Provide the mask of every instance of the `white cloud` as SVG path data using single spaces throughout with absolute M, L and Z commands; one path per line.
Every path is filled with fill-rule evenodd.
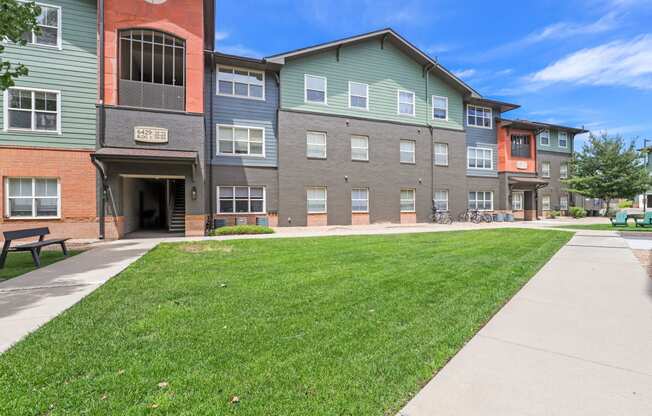
M 235 44 L 231 45 L 218 45 L 217 50 L 220 52 L 227 54 L 245 57 L 256 58 L 260 58 L 264 55 L 260 53 L 260 52 L 245 46 L 241 44 Z
M 216 31 L 215 36 L 215 41 L 221 41 L 229 37 L 229 33 L 228 32 L 220 31 Z
M 475 69 L 464 69 L 462 70 L 453 71 L 453 72 L 457 77 L 462 78 L 470 78 L 474 76 L 477 72 Z

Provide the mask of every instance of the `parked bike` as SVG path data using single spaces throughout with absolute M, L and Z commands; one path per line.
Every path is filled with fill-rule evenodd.
M 465 212 L 461 213 L 458 217 L 458 221 L 463 222 L 472 222 L 476 224 L 483 222 L 489 223 L 493 222 L 493 215 L 486 213 L 481 213 L 480 211 L 476 210 L 467 209 Z
M 445 211 L 438 210 L 435 206 L 433 206 L 432 211 L 432 213 L 430 217 L 432 222 L 439 224 L 451 224 L 453 221 L 453 219 L 449 212 Z

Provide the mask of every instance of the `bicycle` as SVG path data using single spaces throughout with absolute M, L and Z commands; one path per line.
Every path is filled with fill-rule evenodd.
M 458 221 L 463 222 L 472 222 L 476 224 L 483 222 L 489 223 L 493 222 L 493 215 L 486 213 L 481 213 L 480 211 L 476 210 L 467 209 L 465 212 L 461 213 L 458 217 Z
M 438 210 L 435 206 L 433 206 L 432 211 L 432 213 L 430 217 L 432 223 L 433 222 L 439 224 L 451 224 L 453 221 L 453 219 L 449 212 L 445 211 Z

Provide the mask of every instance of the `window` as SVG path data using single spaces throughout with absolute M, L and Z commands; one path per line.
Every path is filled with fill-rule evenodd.
M 550 174 L 551 166 L 550 162 L 544 162 L 546 161 L 542 162 L 541 167 L 542 177 L 549 178 L 550 178 Z
M 368 213 L 368 189 L 364 188 L 360 188 L 358 189 L 352 189 L 351 197 L 352 205 L 352 213 Z
M 355 136 L 351 136 L 351 156 L 352 160 L 365 161 L 369 161 L 368 142 L 368 137 L 364 136 L 357 136 L 353 135 Z
M 309 188 L 307 191 L 307 211 L 309 214 L 314 213 L 327 213 L 327 188 Z
M 530 158 L 530 137 L 527 135 L 511 135 L 511 156 L 515 157 Z
M 349 81 L 349 107 L 352 108 L 367 110 L 369 109 L 368 104 L 368 85 L 361 83 L 353 82 Z
M 415 150 L 416 142 L 412 140 L 400 140 L 400 162 L 402 163 L 415 164 Z
M 400 90 L 397 92 L 398 104 L 398 108 L 397 110 L 399 115 L 404 115 L 415 116 L 415 95 L 413 92 Z
M 218 125 L 217 131 L 218 131 L 218 155 L 245 156 L 255 156 L 264 157 L 264 128 L 259 128 L 222 125 Z
M 434 198 L 434 207 L 439 211 L 448 211 L 448 194 L 449 194 L 448 190 L 441 190 L 439 191 L 435 191 Z
M 539 134 L 540 142 L 542 146 L 549 146 L 550 144 L 550 131 L 547 129 L 546 129 Z
M 568 146 L 568 136 L 567 132 L 563 131 L 560 131 L 559 133 L 558 144 L 559 142 L 559 147 L 563 148 L 567 148 Z
M 440 166 L 448 166 L 448 144 L 444 143 L 435 143 L 434 145 L 435 161 L 435 165 Z
M 469 192 L 469 201 L 468 205 L 469 209 L 474 210 L 485 211 L 489 211 L 493 210 L 493 192 L 487 191 L 475 191 L 473 192 Z
M 568 210 L 568 197 L 566 196 L 560 196 L 560 210 L 564 211 Z
M 549 211 L 551 208 L 551 197 L 549 196 L 543 196 L 542 199 L 542 209 L 545 211 Z
M 7 199 L 6 204 L 7 216 L 11 218 L 58 218 L 60 215 L 60 189 L 58 179 L 40 178 L 8 178 L 6 182 L 6 191 Z
M 310 103 L 316 103 L 327 104 L 327 79 L 323 77 L 315 76 L 306 74 L 304 79 L 305 97 L 305 102 Z
M 40 29 L 40 34 L 29 32 L 24 33 L 22 37 L 26 42 L 37 45 L 46 46 L 51 46 L 61 48 L 61 7 L 49 6 L 37 3 L 41 10 L 40 14 L 37 18 L 37 24 Z
M 489 148 L 469 147 L 467 150 L 467 160 L 469 169 L 482 169 L 489 170 L 493 169 L 493 150 Z
M 119 102 L 122 105 L 149 108 L 160 108 L 174 110 L 185 110 L 185 41 L 171 35 L 159 31 L 137 29 L 120 31 L 120 69 Z
M 432 96 L 433 116 L 432 114 L 433 119 L 440 120 L 448 120 L 448 97 L 436 96 Z
M 327 155 L 327 138 L 326 133 L 320 132 L 307 132 L 307 139 L 306 154 L 308 158 L 315 158 L 326 159 Z
M 15 130 L 41 132 L 60 132 L 60 91 L 33 90 L 12 88 L 5 92 L 5 130 Z
M 515 211 L 523 210 L 523 205 L 524 193 L 520 192 L 516 192 L 512 193 L 512 210 Z
M 415 212 L 415 189 L 402 189 L 400 192 L 400 212 Z
M 567 179 L 568 177 L 568 166 L 566 163 L 562 163 L 560 166 L 560 179 Z
M 487 128 L 492 128 L 492 109 L 490 108 L 480 107 L 471 105 L 467 105 L 467 125 L 476 127 Z
M 218 213 L 264 213 L 266 209 L 265 198 L 265 187 L 234 186 L 218 186 Z
M 238 97 L 265 100 L 265 77 L 264 72 L 245 69 L 227 67 L 223 66 L 218 66 L 218 95 L 234 96 Z

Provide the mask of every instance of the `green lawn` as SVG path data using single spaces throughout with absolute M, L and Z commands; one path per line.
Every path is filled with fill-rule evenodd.
M 0 357 L 0 414 L 25 415 L 101 414 L 114 415 L 168 414 L 183 415 L 391 415 L 401 408 L 573 234 L 550 230 L 498 229 L 492 230 L 401 235 L 217 241 L 161 245 L 78 304 Z
M 4 268 L 0 269 L 0 282 L 26 273 L 35 269 L 31 254 L 28 252 L 9 252 Z M 41 267 L 51 264 L 66 258 L 60 250 L 47 251 L 41 251 Z M 77 252 L 69 251 L 69 256 L 77 254 Z
M 652 232 L 652 227 L 636 227 L 634 221 L 630 220 L 627 227 L 622 226 L 614 227 L 610 223 L 604 224 L 578 225 L 560 226 L 556 228 L 584 230 L 616 231 L 639 232 Z

